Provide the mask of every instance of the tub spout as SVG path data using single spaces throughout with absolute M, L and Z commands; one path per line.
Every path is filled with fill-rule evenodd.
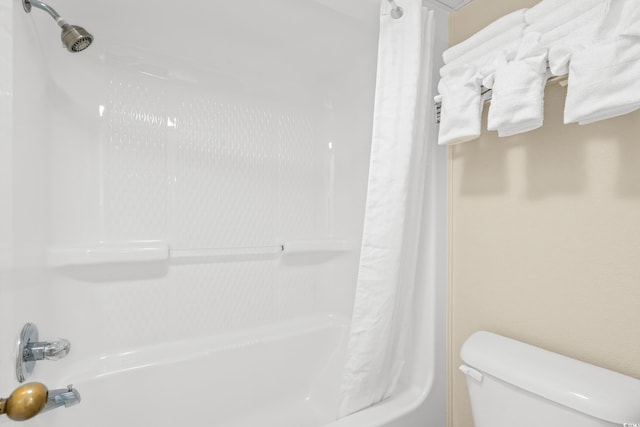
M 81 402 L 81 397 L 79 393 L 72 385 L 68 385 L 67 388 L 51 390 L 49 390 L 48 395 L 47 402 L 45 406 L 41 412 L 45 412 L 63 406 L 66 408 L 73 406 Z

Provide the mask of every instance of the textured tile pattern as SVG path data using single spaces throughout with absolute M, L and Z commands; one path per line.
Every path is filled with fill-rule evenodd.
M 158 238 L 166 235 L 166 216 L 167 192 L 165 167 L 166 127 L 166 115 L 163 110 L 163 92 L 156 88 L 133 82 L 112 81 L 108 100 L 105 107 L 106 129 L 102 146 L 103 178 L 102 194 L 104 239 L 113 241 Z
M 103 232 L 105 240 L 121 240 L 166 238 L 174 249 L 257 247 L 276 244 L 283 238 L 310 238 L 327 235 L 326 188 L 327 184 L 326 151 L 318 136 L 317 116 L 306 109 L 270 101 L 210 93 L 196 93 L 188 88 L 176 87 L 149 79 L 124 77 L 112 80 L 104 114 L 106 126 L 102 149 Z M 283 318 L 307 314 L 314 311 L 318 266 L 287 266 L 277 259 L 248 259 L 200 265 L 173 265 L 164 277 L 110 284 L 101 290 L 103 333 L 116 347 L 122 348 L 246 328 Z
M 173 149 L 174 174 L 172 181 L 172 241 L 178 247 L 198 248 L 203 247 L 247 247 L 271 245 L 275 243 L 275 222 L 277 211 L 278 146 L 277 119 L 267 106 L 238 103 L 230 100 L 199 97 L 183 102 L 179 109 L 176 145 Z M 305 145 L 311 145 L 309 140 L 300 142 Z

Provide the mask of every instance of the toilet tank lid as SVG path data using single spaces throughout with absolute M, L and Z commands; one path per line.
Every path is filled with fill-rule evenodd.
M 640 380 L 555 353 L 524 343 L 485 331 L 473 333 L 465 342 L 461 350 L 461 358 L 470 367 L 539 396 L 599 419 L 623 425 L 640 423 Z

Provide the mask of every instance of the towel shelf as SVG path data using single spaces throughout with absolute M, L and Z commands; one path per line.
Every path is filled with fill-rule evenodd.
M 158 240 L 151 240 L 147 241 L 107 242 L 99 242 L 95 244 L 62 246 L 50 248 L 47 254 L 47 262 L 50 267 L 87 266 L 94 265 L 99 265 L 119 263 L 130 263 L 153 262 L 163 261 L 169 258 L 169 246 L 167 242 Z
M 568 75 L 563 75 L 561 76 L 554 76 L 547 78 L 546 86 L 557 83 L 563 87 L 567 85 L 568 79 Z M 434 119 L 436 124 L 439 124 L 441 120 L 441 113 L 442 105 L 440 101 L 434 101 Z M 481 93 L 483 101 L 487 103 L 491 101 L 492 94 L 492 90 L 484 87 L 482 87 L 482 91 Z

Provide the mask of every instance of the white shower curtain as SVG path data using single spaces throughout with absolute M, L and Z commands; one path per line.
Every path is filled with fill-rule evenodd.
M 404 364 L 416 270 L 419 232 L 422 210 L 427 151 L 425 138 L 431 107 L 431 74 L 434 39 L 434 13 L 423 8 L 421 0 L 398 0 L 405 13 L 400 19 L 393 19 L 390 15 L 391 6 L 384 0 L 381 7 L 380 31 L 373 136 L 363 237 L 352 323 L 345 369 L 342 381 L 338 416 L 342 417 L 381 401 L 390 396 L 396 387 Z

